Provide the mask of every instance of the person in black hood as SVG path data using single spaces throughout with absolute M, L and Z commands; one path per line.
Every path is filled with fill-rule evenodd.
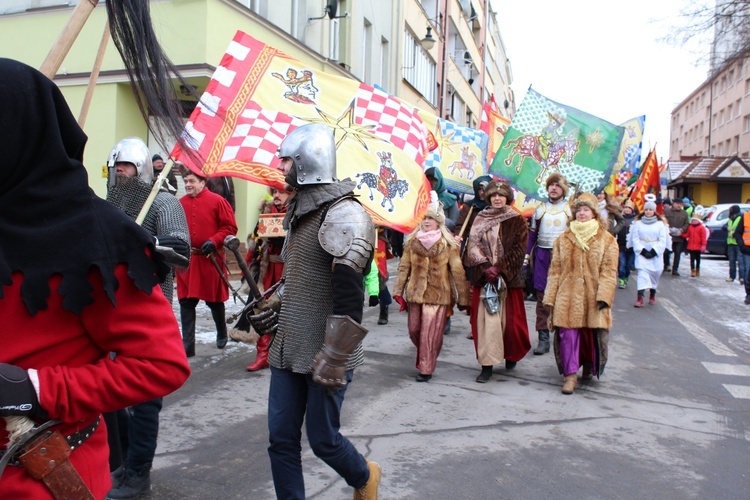
M 474 198 L 465 203 L 461 208 L 456 223 L 456 227 L 461 236 L 467 236 L 470 232 L 472 223 L 477 214 L 488 205 L 484 198 L 484 191 L 488 184 L 492 181 L 492 177 L 488 175 L 484 175 L 474 179 L 473 184 L 474 194 Z M 464 223 L 467 226 L 464 228 Z
M 3 472 L 0 487 L 4 498 L 30 498 L 65 497 L 55 486 L 32 478 L 34 460 L 56 460 L 60 469 L 67 462 L 75 472 L 66 476 L 65 484 L 101 499 L 111 488 L 106 431 L 98 428 L 102 414 L 170 393 L 182 385 L 190 373 L 174 315 L 158 284 L 168 269 L 155 257 L 153 237 L 119 209 L 92 193 L 82 161 L 86 138 L 56 85 L 39 71 L 17 61 L 0 58 L 0 133 L 4 139 L 3 158 L 0 162 L 0 319 L 0 417 L 28 417 L 35 425 L 51 420 L 58 420 L 45 440 L 77 439 L 76 447 L 58 455 L 53 448 L 41 444 L 27 453 L 27 465 L 8 466 Z M 0 442 L 6 443 L 15 421 L 0 418 Z M 39 457 L 44 451 L 53 450 L 46 457 Z

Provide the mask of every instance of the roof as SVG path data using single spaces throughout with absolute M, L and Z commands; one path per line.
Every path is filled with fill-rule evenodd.
M 698 157 L 692 158 L 687 161 L 669 161 L 667 167 L 669 171 L 670 186 L 685 184 L 693 184 L 707 182 L 738 183 L 750 182 L 750 167 L 744 162 L 749 159 L 742 159 L 736 156 L 727 157 Z

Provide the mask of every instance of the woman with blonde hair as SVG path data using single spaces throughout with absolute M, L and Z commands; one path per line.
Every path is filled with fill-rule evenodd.
M 479 213 L 473 223 L 466 247 L 464 262 L 473 288 L 471 310 L 472 330 L 477 332 L 474 338 L 477 359 L 482 369 L 475 382 L 486 383 L 492 375 L 493 365 L 504 362 L 507 370 L 513 369 L 518 361 L 524 357 L 531 347 L 524 303 L 525 278 L 522 269 L 528 237 L 528 226 L 521 213 L 511 206 L 514 196 L 511 187 L 506 183 L 492 180 L 485 190 L 485 200 L 490 204 Z M 497 308 L 494 307 L 494 300 L 490 295 L 497 290 Z M 488 299 L 485 306 L 480 297 Z
M 551 327 L 556 329 L 554 337 L 554 351 L 560 373 L 564 375 L 563 394 L 572 394 L 577 384 L 579 367 L 583 364 L 583 380 L 591 379 L 594 375 L 601 377 L 608 357 L 608 331 L 612 324 L 611 309 L 614 300 L 617 278 L 619 251 L 617 241 L 607 230 L 608 222 L 602 217 L 595 195 L 583 192 L 573 204 L 573 218 L 568 228 L 554 243 L 547 284 L 544 295 L 544 304 L 552 308 Z
M 447 313 L 453 301 L 457 302 L 459 310 L 464 310 L 468 304 L 468 294 L 469 290 L 461 260 L 458 242 L 446 228 L 444 215 L 429 208 L 417 230 L 408 237 L 401 257 L 393 290 L 394 299 L 401 305 L 401 311 L 408 309 L 408 329 L 410 338 L 417 349 L 416 367 L 419 372 L 415 380 L 419 382 L 426 382 L 430 380 L 435 369 L 437 358 L 442 348 L 443 332 L 447 317 Z

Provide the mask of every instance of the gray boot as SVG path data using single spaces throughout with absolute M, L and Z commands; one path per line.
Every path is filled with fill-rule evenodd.
M 541 355 L 549 352 L 550 348 L 550 334 L 549 330 L 540 330 L 538 333 L 538 346 L 534 350 L 534 355 Z

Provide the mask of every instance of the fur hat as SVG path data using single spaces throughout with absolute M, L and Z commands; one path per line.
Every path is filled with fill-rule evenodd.
M 445 224 L 445 216 L 441 211 L 437 211 L 431 207 L 427 209 L 424 215 L 424 218 L 430 218 L 436 221 L 438 224 L 440 226 Z
M 511 205 L 514 199 L 514 194 L 509 184 L 502 181 L 494 180 L 487 185 L 485 189 L 484 199 L 487 203 L 491 203 L 491 196 L 495 194 L 499 194 L 505 197 L 507 205 Z
M 567 197 L 569 192 L 569 186 L 564 176 L 559 173 L 555 172 L 548 176 L 546 183 L 546 189 L 548 190 L 551 184 L 556 183 L 562 188 L 563 192 L 563 198 Z
M 635 210 L 635 206 L 632 200 L 630 199 L 626 199 L 623 204 L 623 208 L 630 208 L 633 210 Z
M 598 221 L 602 227 L 606 227 L 606 223 L 603 218 L 599 206 L 599 201 L 595 195 L 587 192 L 583 192 L 577 197 L 572 206 L 572 219 L 575 220 L 575 215 L 579 207 L 586 205 L 593 212 L 594 216 Z

